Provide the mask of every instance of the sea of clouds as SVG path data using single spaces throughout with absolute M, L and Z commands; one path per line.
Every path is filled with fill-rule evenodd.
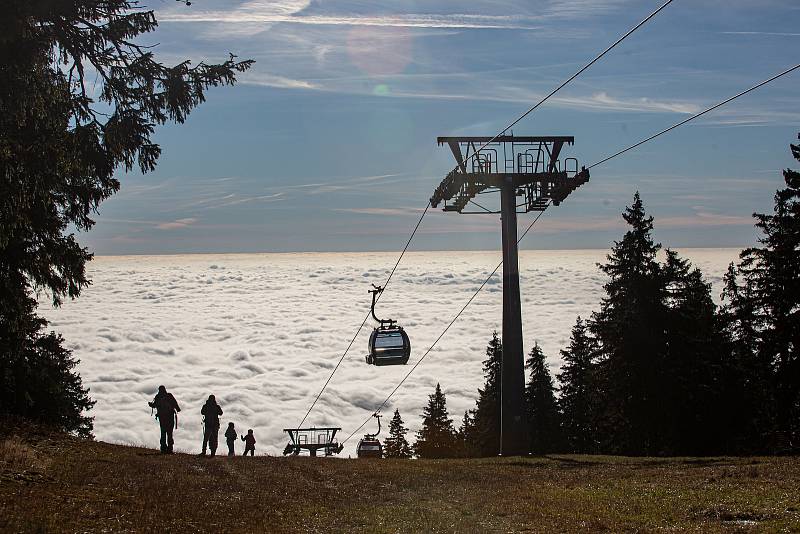
M 81 361 L 78 369 L 95 400 L 95 435 L 101 441 L 158 447 L 159 430 L 147 404 L 162 383 L 173 393 L 182 407 L 175 446 L 184 451 L 199 452 L 202 438 L 200 408 L 209 394 L 214 393 L 224 411 L 223 428 L 232 420 L 241 434 L 252 427 L 258 441 L 257 453 L 280 454 L 287 441 L 283 428 L 297 426 L 370 308 L 370 283 L 382 284 L 398 255 L 389 253 L 299 253 L 295 254 L 258 254 L 98 257 L 88 266 L 93 283 L 79 299 L 52 310 L 43 302 L 42 311 Z M 342 426 L 342 439 L 357 429 L 437 337 L 499 261 L 499 252 L 408 252 L 378 306 L 378 317 L 394 317 L 409 331 L 413 349 L 409 366 L 373 367 L 364 362 L 371 321 L 367 323 L 304 426 Z M 384 409 L 386 420 L 397 407 L 412 432 L 419 427 L 421 410 L 439 381 L 456 424 L 465 410 L 474 407 L 477 388 L 483 384 L 482 363 L 493 330 L 501 331 L 502 279 L 500 270 Z M 565 347 L 577 314 L 587 318 L 603 296 L 604 275 L 596 267 L 607 251 L 522 251 L 520 261 L 525 349 L 529 351 L 535 340 L 543 347 L 553 374 L 560 366 L 559 350 Z M 703 270 L 718 297 L 722 273 L 739 251 L 731 249 L 688 249 L 680 252 Z M 343 456 L 353 455 L 360 433 L 376 431 L 373 421 L 347 443 Z

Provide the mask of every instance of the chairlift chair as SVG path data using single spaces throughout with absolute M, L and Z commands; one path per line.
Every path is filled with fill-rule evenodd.
M 371 333 L 368 344 L 369 352 L 365 359 L 368 364 L 379 366 L 388 365 L 405 365 L 408 361 L 411 351 L 411 346 L 409 338 L 405 330 L 392 319 L 378 319 L 375 313 L 375 307 L 377 296 L 383 291 L 382 287 L 373 285 L 373 289 L 369 291 L 372 295 L 371 313 L 373 317 L 379 324 Z

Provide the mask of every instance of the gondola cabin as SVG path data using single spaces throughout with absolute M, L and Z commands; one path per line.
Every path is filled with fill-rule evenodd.
M 368 345 L 369 353 L 366 358 L 367 363 L 378 366 L 389 365 L 404 365 L 408 362 L 411 351 L 410 339 L 402 327 L 396 326 L 375 328 L 370 336 Z
M 359 441 L 356 452 L 358 458 L 382 458 L 383 451 L 381 443 L 377 437 L 381 431 L 381 427 L 380 420 L 382 416 L 376 412 L 371 416 L 377 419 L 378 425 L 378 431 L 374 434 L 365 434 L 363 438 Z
M 358 442 L 357 453 L 358 458 L 382 458 L 382 444 L 374 435 L 366 435 Z

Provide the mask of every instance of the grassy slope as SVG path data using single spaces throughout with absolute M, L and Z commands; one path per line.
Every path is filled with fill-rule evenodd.
M 319 530 L 385 532 L 412 531 L 640 531 L 673 530 L 705 532 L 743 530 L 800 532 L 800 463 L 797 458 L 636 459 L 584 456 L 435 461 L 345 460 L 299 458 L 202 458 L 186 455 L 163 456 L 152 450 L 76 440 L 40 430 L 26 431 L 23 439 L 7 428 L 0 440 L 0 531 L 158 531 L 299 531 Z

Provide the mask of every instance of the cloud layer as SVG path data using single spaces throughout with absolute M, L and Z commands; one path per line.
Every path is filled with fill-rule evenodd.
M 287 440 L 281 429 L 297 425 L 369 309 L 369 283 L 382 283 L 397 257 L 394 253 L 294 254 L 99 257 L 89 266 L 94 283 L 80 299 L 57 309 L 42 308 L 53 329 L 62 333 L 80 361 L 79 371 L 98 403 L 93 411 L 98 440 L 158 446 L 158 426 L 146 404 L 161 383 L 174 393 L 182 407 L 176 439 L 178 448 L 197 453 L 202 439 L 200 409 L 207 394 L 215 393 L 224 411 L 223 422 L 234 421 L 239 431 L 254 428 L 259 453 L 279 454 Z M 398 319 L 411 335 L 413 365 L 497 263 L 497 252 L 427 252 L 407 254 L 379 305 L 378 314 Z M 558 351 L 565 346 L 576 315 L 588 316 L 599 303 L 604 279 L 595 265 L 606 253 L 599 251 L 525 251 L 521 255 L 525 348 L 529 350 L 535 339 L 543 346 L 553 373 L 559 365 Z M 502 279 L 497 274 L 396 395 L 386 412 L 398 408 L 412 431 L 419 427 L 421 410 L 437 381 L 442 383 L 453 419 L 474 406 L 476 389 L 482 385 L 481 362 L 492 331 L 501 329 Z M 375 368 L 364 364 L 369 327 L 363 330 L 306 424 L 342 426 L 345 438 L 374 410 L 408 370 L 406 366 Z M 685 254 L 703 269 L 718 294 L 720 276 L 738 251 L 690 249 Z M 353 454 L 358 434 L 347 444 L 344 455 Z

